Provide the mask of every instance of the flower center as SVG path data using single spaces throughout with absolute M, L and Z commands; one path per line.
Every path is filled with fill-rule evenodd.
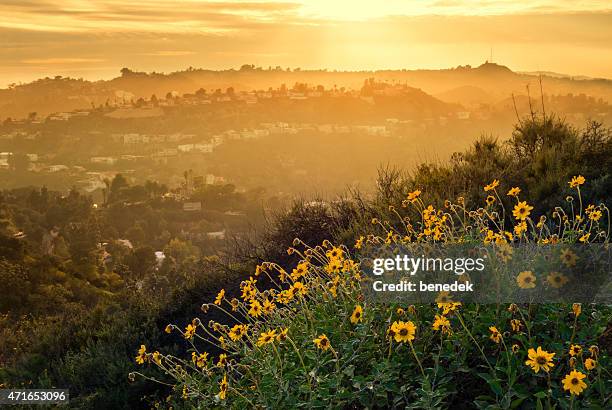
M 577 385 L 579 382 L 580 381 L 576 378 L 574 378 L 571 380 L 571 384 L 573 385 Z
M 538 360 L 536 360 L 539 365 L 543 365 L 547 363 L 547 359 L 545 357 L 541 356 L 536 359 Z
M 408 332 L 407 329 L 401 329 L 399 332 L 400 335 L 402 336 L 406 336 Z

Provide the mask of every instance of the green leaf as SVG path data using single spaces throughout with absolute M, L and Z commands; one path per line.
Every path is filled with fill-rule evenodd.
M 499 396 L 502 395 L 502 391 L 501 386 L 499 380 L 496 379 L 489 374 L 487 373 L 479 373 L 478 376 L 484 379 L 495 394 Z
M 536 410 L 543 410 L 543 406 L 541 401 L 539 400 L 541 399 L 538 399 L 536 405 Z

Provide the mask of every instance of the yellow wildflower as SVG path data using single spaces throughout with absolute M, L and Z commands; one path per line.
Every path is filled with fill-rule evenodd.
M 394 338 L 397 343 L 403 343 L 411 341 L 415 339 L 416 327 L 413 322 L 409 321 L 407 322 L 399 321 L 395 321 L 391 326 L 394 336 Z
M 254 317 L 258 317 L 261 315 L 262 311 L 262 307 L 259 301 L 255 300 L 251 300 L 250 305 L 250 310 L 249 308 L 248 314 Z
M 262 346 L 271 343 L 275 340 L 276 334 L 276 330 L 270 330 L 267 332 L 262 332 L 257 342 L 257 346 Z
M 225 400 L 227 395 L 228 387 L 227 374 L 224 374 L 223 378 L 222 379 L 219 384 L 219 397 L 221 400 Z
M 157 351 L 156 351 L 152 354 L 151 358 L 152 357 L 153 362 L 157 364 L 157 365 L 161 365 L 161 354 Z
M 265 315 L 269 315 L 272 313 L 276 306 L 273 301 L 270 301 L 270 300 L 266 298 L 263 305 L 263 312 Z
M 585 183 L 585 178 L 581 175 L 577 175 L 579 176 L 573 176 L 571 180 L 568 183 L 571 188 L 576 188 Z
M 532 271 L 524 271 L 520 272 L 516 279 L 518 286 L 523 289 L 530 289 L 535 288 L 536 284 L 536 278 Z
M 301 282 L 295 282 L 290 290 L 295 294 L 303 296 L 306 295 L 307 291 L 307 287 Z
M 577 317 L 581 314 L 581 304 L 579 303 L 574 303 L 572 306 L 572 310 L 576 318 Z
M 414 191 L 409 193 L 406 199 L 412 203 L 414 203 L 421 194 L 422 192 L 418 189 Z
M 512 247 L 506 243 L 503 243 L 498 245 L 497 253 L 499 257 L 503 262 L 507 262 L 512 259 L 513 251 Z
M 585 364 L 585 368 L 590 371 L 591 370 L 595 369 L 597 365 L 597 362 L 594 360 L 590 358 L 587 358 L 584 363 Z
M 523 221 L 524 220 L 528 217 L 533 209 L 533 206 L 528 205 L 526 201 L 521 201 L 523 202 L 520 202 L 514 207 L 513 212 L 515 219 Z
M 507 196 L 512 196 L 516 197 L 520 194 L 521 190 L 519 187 L 513 187 L 508 191 Z
M 550 272 L 547 276 L 547 282 L 554 288 L 560 288 L 564 286 L 569 280 L 566 276 L 561 273 L 557 272 Z
M 527 225 L 525 221 L 522 221 L 515 226 L 514 227 L 514 233 L 519 236 L 520 236 L 527 231 Z
M 365 238 L 362 236 L 360 236 L 357 240 L 354 246 L 357 249 L 361 249 L 363 245 Z
M 197 352 L 192 352 L 192 362 L 199 368 L 201 368 L 205 366 L 207 362 L 208 357 L 208 353 L 206 352 L 199 354 L 195 353 Z
M 146 350 L 146 346 L 142 344 L 141 346 L 135 359 L 137 364 L 143 364 L 148 360 Z
M 260 275 L 261 273 L 265 271 L 264 267 L 262 265 L 258 265 L 256 266 L 255 275 L 256 277 Z
M 535 351 L 532 347 L 528 351 L 528 360 L 524 363 L 531 367 L 536 374 L 541 370 L 548 372 L 554 365 L 552 361 L 555 353 L 550 353 L 544 350 L 539 346 Z
M 219 355 L 217 365 L 218 367 L 222 367 L 226 365 L 227 363 L 227 354 L 224 353 Z
M 572 344 L 569 349 L 569 352 L 570 356 L 577 356 L 581 355 L 583 349 L 582 348 L 580 345 L 576 345 Z
M 225 295 L 225 290 L 223 289 L 221 289 L 217 295 L 214 302 L 215 305 L 221 305 L 221 303 Z
M 185 329 L 184 336 L 185 339 L 190 339 L 194 337 L 196 331 L 196 327 L 192 324 L 188 324 Z
M 567 267 L 571 267 L 575 266 L 578 259 L 577 255 L 570 249 L 565 249 L 561 251 L 560 258 L 562 263 Z
M 354 309 L 350 318 L 350 320 L 352 324 L 356 324 L 363 321 L 363 316 L 362 318 L 363 313 L 363 309 L 360 305 L 356 305 Z
M 450 322 L 446 316 L 437 314 L 436 313 L 434 321 L 432 325 L 433 330 L 439 331 L 440 330 L 444 333 L 450 333 Z
M 572 370 L 569 374 L 568 373 L 562 381 L 564 390 L 568 390 L 572 395 L 580 395 L 587 386 L 583 380 L 586 376 L 586 375 L 576 370 Z
M 237 324 L 232 327 L 232 328 L 229 333 L 229 336 L 232 341 L 237 341 L 241 339 L 247 332 L 247 326 L 242 324 Z
M 500 182 L 496 179 L 495 178 L 492 182 L 484 187 L 484 191 L 487 192 L 493 190 L 497 187 L 499 186 Z
M 282 341 L 286 340 L 286 339 L 288 335 L 288 328 L 283 328 L 285 329 L 281 329 L 276 337 L 279 342 Z
M 438 302 L 437 304 L 438 308 L 442 309 L 442 311 L 443 315 L 447 315 L 455 311 L 461 306 L 461 302 L 454 302 L 450 301 L 452 302 Z
M 334 247 L 326 252 L 326 255 L 328 259 L 332 260 L 339 259 L 343 259 L 343 255 L 344 253 L 342 249 L 334 246 Z
M 320 349 L 324 351 L 328 350 L 331 346 L 330 342 L 326 335 L 322 333 L 319 337 L 313 340 L 314 344 Z
M 299 263 L 296 268 L 294 268 L 290 276 L 295 281 L 299 280 L 301 277 L 305 276 L 308 271 L 308 262 L 304 261 L 304 262 Z
M 490 339 L 496 343 L 500 343 L 502 338 L 502 336 L 501 334 L 495 326 L 490 326 L 489 329 L 490 333 L 491 331 Z
M 599 210 L 594 210 L 596 211 L 592 211 L 589 215 L 589 219 L 593 221 L 599 221 L 599 220 L 602 216 L 602 212 Z

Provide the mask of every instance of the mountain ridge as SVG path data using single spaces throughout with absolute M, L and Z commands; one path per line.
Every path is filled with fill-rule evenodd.
M 270 68 L 265 69 L 246 64 L 238 69 L 215 70 L 191 67 L 185 70 L 167 73 L 139 72 L 124 68 L 119 76 L 109 80 L 97 80 L 93 81 L 59 76 L 41 79 L 28 83 L 16 85 L 0 90 L 0 119 L 11 117 L 24 117 L 33 112 L 44 115 L 54 112 L 78 109 L 87 109 L 111 101 L 134 98 L 148 98 L 154 95 L 161 97 L 171 92 L 181 95 L 194 92 L 201 88 L 209 90 L 233 88 L 237 91 L 265 90 L 285 84 L 289 87 L 296 83 L 306 83 L 313 86 L 322 85 L 326 88 L 360 89 L 367 78 L 374 78 L 378 81 L 405 84 L 422 90 L 429 95 L 438 96 L 456 89 L 482 89 L 481 98 L 477 94 L 472 101 L 462 101 L 467 104 L 478 103 L 490 103 L 502 100 L 513 94 L 527 94 L 526 86 L 532 87 L 530 93 L 539 93 L 539 82 L 542 78 L 544 93 L 553 95 L 582 94 L 612 102 L 612 80 L 553 76 L 545 74 L 535 75 L 512 71 L 508 66 L 486 62 L 476 67 L 465 66 L 443 69 L 416 69 L 343 71 L 320 69 L 313 70 Z

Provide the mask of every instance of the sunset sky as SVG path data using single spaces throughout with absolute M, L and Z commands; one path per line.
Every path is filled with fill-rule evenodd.
M 90 1 L 72 0 L 0 0 L 0 87 L 45 76 L 62 75 L 95 79 L 116 77 L 121 66 L 143 71 L 174 71 L 192 66 L 215 69 L 237 67 L 247 63 L 265 67 L 271 66 L 338 69 L 425 68 L 445 68 L 467 64 L 478 65 L 488 58 L 492 47 L 494 61 L 522 71 L 551 71 L 568 74 L 612 78 L 612 7 L 610 1 L 489 0 L 473 1 L 442 0 L 340 1 L 327 0 L 274 2 L 239 1 L 105 0 Z

